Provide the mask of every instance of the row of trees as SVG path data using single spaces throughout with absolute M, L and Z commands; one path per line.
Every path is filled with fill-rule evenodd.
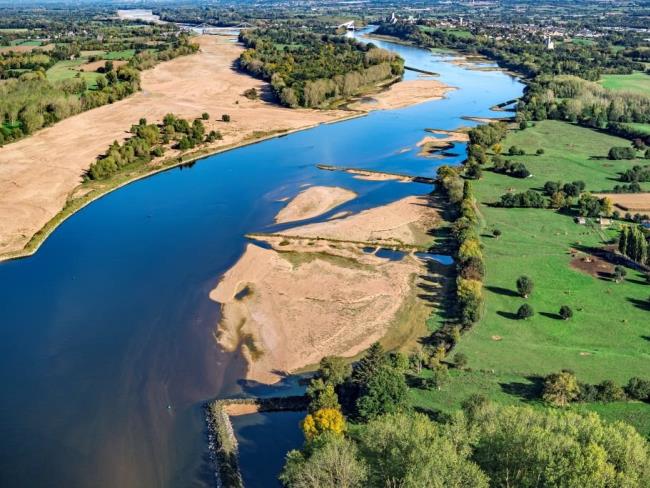
M 627 182 L 646 182 L 650 181 L 650 165 L 642 166 L 636 165 L 631 168 L 625 171 L 621 175 L 621 180 Z
M 340 36 L 318 35 L 303 31 L 284 27 L 279 28 L 244 31 L 240 34 L 240 39 L 248 49 L 239 57 L 239 66 L 252 75 L 270 81 L 275 92 L 284 105 L 292 107 L 317 107 L 336 98 L 346 98 L 356 94 L 367 86 L 402 75 L 403 71 L 403 60 L 392 52 Z
M 553 406 L 564 407 L 573 402 L 608 402 L 628 400 L 634 400 L 650 402 L 650 380 L 637 377 L 631 378 L 625 387 L 621 387 L 611 380 L 604 380 L 596 385 L 588 383 L 579 382 L 574 372 L 566 369 L 559 372 L 548 375 L 544 380 L 542 395 L 543 400 Z
M 530 82 L 523 99 L 518 106 L 518 117 L 522 120 L 542 120 L 549 119 L 562 120 L 580 124 L 595 128 L 607 129 L 611 127 L 617 134 L 622 131 L 621 124 L 633 122 L 640 123 L 650 122 L 650 96 L 639 94 L 607 90 L 597 83 L 589 81 L 573 76 L 557 76 L 553 77 L 540 77 Z
M 650 265 L 648 237 L 644 231 L 639 226 L 633 225 L 625 225 L 621 230 L 618 243 L 618 249 L 621 254 L 642 265 Z

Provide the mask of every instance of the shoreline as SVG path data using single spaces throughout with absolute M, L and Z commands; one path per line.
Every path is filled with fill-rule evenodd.
M 367 116 L 370 112 L 355 111 L 355 113 L 330 120 L 302 127 L 260 136 L 222 147 L 213 149 L 203 148 L 185 155 L 177 156 L 167 161 L 163 160 L 161 167 L 156 167 L 122 181 L 109 182 L 108 186 L 104 189 L 92 189 L 87 193 L 72 201 L 72 207 L 65 206 L 40 229 L 35 233 L 22 250 L 0 254 L 0 263 L 26 258 L 34 255 L 53 232 L 68 219 L 92 203 L 117 190 L 130 184 L 185 165 L 193 163 L 212 156 L 243 147 L 259 143 L 276 138 L 315 128 L 324 125 L 329 125 Z M 71 195 L 83 187 L 83 183 L 72 190 Z M 182 161 L 171 162 L 175 159 Z M 120 179 L 118 174 L 115 179 Z M 77 206 L 73 205 L 78 202 Z

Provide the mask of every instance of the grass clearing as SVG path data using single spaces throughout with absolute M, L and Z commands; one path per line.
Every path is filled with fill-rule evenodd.
M 134 57 L 135 53 L 135 49 L 128 49 L 130 50 L 115 51 L 111 51 L 107 53 L 103 56 L 103 59 L 110 60 L 128 60 Z
M 93 89 L 96 88 L 96 81 L 100 74 L 95 72 L 84 72 L 79 69 L 83 64 L 87 63 L 87 59 L 83 58 L 72 60 L 65 60 L 57 63 L 49 69 L 47 70 L 46 74 L 48 79 L 53 82 L 60 81 L 77 77 L 79 75 L 84 79 L 85 79 L 89 89 Z
M 605 88 L 613 90 L 620 90 L 643 94 L 646 95 L 650 94 L 650 75 L 642 72 L 636 72 L 629 75 L 617 75 L 611 74 L 603 75 L 600 81 L 601 85 Z

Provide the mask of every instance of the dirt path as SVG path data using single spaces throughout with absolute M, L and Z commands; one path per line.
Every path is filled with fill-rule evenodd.
M 233 64 L 243 48 L 222 36 L 202 36 L 197 39 L 201 46 L 200 53 L 163 63 L 142 74 L 142 91 L 124 100 L 74 116 L 21 141 L 0 148 L 0 254 L 21 250 L 32 236 L 60 211 L 69 195 L 80 183 L 82 174 L 113 140 L 122 140 L 128 136 L 127 130 L 143 116 L 150 121 L 160 121 L 166 113 L 172 112 L 186 118 L 194 118 L 206 111 L 212 116 L 207 129 L 217 128 L 225 136 L 220 146 L 237 143 L 254 136 L 256 132 L 265 132 L 284 129 L 291 130 L 333 120 L 349 114 L 349 112 L 286 109 L 260 100 L 252 101 L 242 96 L 244 90 L 254 87 L 261 91 L 269 89 L 265 83 L 233 70 Z M 215 120 L 225 113 L 231 115 L 231 123 L 225 123 Z

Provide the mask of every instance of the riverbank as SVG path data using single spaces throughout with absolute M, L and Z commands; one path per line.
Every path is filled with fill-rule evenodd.
M 79 207 L 81 202 L 71 203 L 83 188 L 82 175 L 115 139 L 119 142 L 129 137 L 128 128 L 144 116 L 151 122 L 160 121 L 168 112 L 190 120 L 206 112 L 212 117 L 205 123 L 207 131 L 218 130 L 224 138 L 205 151 L 204 155 L 262 140 L 269 134 L 286 133 L 349 117 L 350 111 L 293 110 L 262 100 L 250 100 L 242 95 L 245 90 L 254 88 L 261 93 L 269 92 L 268 85 L 232 68 L 243 48 L 228 38 L 200 35 L 197 40 L 202 49 L 196 54 L 162 63 L 142 74 L 142 90 L 129 98 L 73 116 L 16 143 L 0 148 L 0 260 L 29 254 L 25 247 L 33 248 L 32 238 L 38 233 L 47 234 L 52 220 L 62 220 L 57 216 L 64 208 Z M 151 164 L 170 167 L 169 161 L 165 160 Z M 230 114 L 230 122 L 222 122 L 221 114 Z M 183 154 L 183 163 L 192 158 L 189 154 Z M 103 183 L 114 188 L 125 182 L 121 180 L 118 185 Z M 141 177 L 143 172 L 136 172 L 135 177 Z
M 389 335 L 393 344 L 410 347 L 410 341 L 402 341 L 394 336 L 414 338 L 424 335 L 425 321 L 430 311 L 428 304 L 417 297 L 420 277 L 426 273 L 425 263 L 411 252 L 418 246 L 425 247 L 431 240 L 427 233 L 440 222 L 437 211 L 426 196 L 413 196 L 341 219 L 292 228 L 279 235 L 255 235 L 256 240 L 266 242 L 264 247 L 250 243 L 239 261 L 228 271 L 209 296 L 222 306 L 222 316 L 218 329 L 218 341 L 226 350 L 233 351 L 241 348 L 248 363 L 247 379 L 274 384 L 285 375 L 318 362 L 325 355 L 355 356 L 373 343 Z M 386 248 L 402 250 L 386 253 L 379 250 Z
M 131 182 L 204 157 L 278 136 L 312 128 L 324 123 L 338 122 L 361 116 L 372 110 L 397 108 L 440 98 L 451 88 L 435 80 L 420 80 L 399 82 L 372 96 L 374 101 L 363 109 L 329 110 L 288 109 L 264 100 L 250 100 L 242 96 L 245 89 L 254 88 L 263 93 L 269 90 L 268 85 L 231 68 L 243 48 L 229 38 L 199 35 L 200 53 L 160 64 L 144 74 L 141 92 L 125 100 L 72 117 L 19 142 L 0 149 L 0 213 L 3 219 L 0 228 L 0 261 L 32 255 L 55 229 L 70 216 L 95 200 Z M 122 141 L 130 135 L 126 130 L 125 121 L 135 123 L 143 116 L 152 121 L 160 120 L 168 112 L 191 119 L 206 111 L 213 116 L 205 125 L 207 130 L 218 130 L 224 139 L 189 152 L 169 151 L 167 155 L 144 166 L 125 171 L 110 179 L 97 182 L 82 182 L 82 175 L 99 154 L 103 153 L 113 140 Z M 219 120 L 223 112 L 231 116 L 228 123 Z M 210 88 L 201 80 L 213 78 Z M 88 133 L 87 127 L 94 127 L 96 132 Z

